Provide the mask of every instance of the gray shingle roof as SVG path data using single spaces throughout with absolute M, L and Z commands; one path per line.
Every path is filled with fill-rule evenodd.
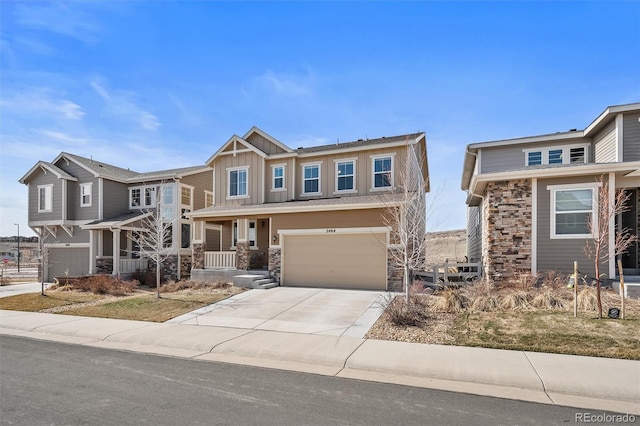
M 394 143 L 407 140 L 407 141 L 414 140 L 424 133 L 420 132 L 410 134 L 387 137 L 383 137 L 374 139 L 362 139 L 350 142 L 325 145 L 315 146 L 316 147 L 300 148 L 296 149 L 295 151 L 301 154 L 308 153 L 312 153 L 340 149 L 345 149 L 357 147 L 364 147 L 373 146 L 381 144 Z
M 74 160 L 103 177 L 108 177 L 120 180 L 126 180 L 139 175 L 139 173 L 131 170 L 122 168 L 101 162 L 65 152 L 61 154 Z

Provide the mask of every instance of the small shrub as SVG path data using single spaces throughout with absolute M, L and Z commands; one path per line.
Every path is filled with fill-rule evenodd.
M 536 308 L 543 309 L 560 309 L 564 307 L 564 300 L 556 294 L 553 290 L 549 288 L 545 288 L 540 291 L 532 300 L 531 305 Z
M 532 297 L 529 291 L 511 289 L 513 290 L 507 290 L 502 296 L 500 303 L 500 308 L 504 310 L 527 310 L 531 308 L 531 303 Z
M 489 312 L 497 310 L 499 307 L 499 302 L 497 297 L 491 293 L 487 295 L 479 295 L 473 298 L 470 309 L 477 312 Z
M 107 275 L 96 275 L 92 276 L 84 277 L 78 279 L 70 285 L 76 290 L 95 293 L 93 294 L 105 294 L 117 296 L 125 295 L 133 293 L 138 287 L 138 281 L 125 281 L 118 278 Z
M 463 288 L 459 287 L 448 287 L 434 294 L 435 302 L 432 306 L 436 311 L 453 312 L 461 312 L 469 306 L 469 298 Z
M 428 318 L 428 305 L 427 300 L 429 296 L 414 294 L 410 294 L 408 304 L 405 296 L 395 296 L 387 294 L 381 304 L 384 309 L 383 315 L 393 324 L 397 326 L 421 326 Z
M 569 281 L 569 277 L 563 274 L 552 270 L 548 270 L 543 274 L 541 282 L 543 287 L 547 287 L 553 289 L 567 288 L 566 287 Z
M 198 282 L 185 280 L 176 282 L 172 281 L 163 284 L 160 288 L 160 293 L 170 293 L 177 292 L 183 290 L 192 290 L 211 289 L 224 288 L 230 286 L 230 284 L 223 282 L 212 283 Z

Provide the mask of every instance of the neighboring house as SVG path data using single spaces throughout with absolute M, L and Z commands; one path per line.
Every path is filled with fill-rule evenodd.
M 292 149 L 254 126 L 242 137 L 234 135 L 206 162 L 214 171 L 213 206 L 189 214 L 194 221 L 193 262 L 192 279 L 215 280 L 217 270 L 262 270 L 284 285 L 374 289 L 398 289 L 403 277 L 388 263 L 389 231 L 382 216 L 386 208 L 398 198 L 400 172 L 407 158 L 421 159 L 418 173 L 427 184 L 423 187 L 428 191 L 428 167 L 426 157 L 426 135 L 420 133 L 304 148 Z
M 591 276 L 595 273 L 593 262 L 585 256 L 583 249 L 591 236 L 586 221 L 597 213 L 598 181 L 603 175 L 605 185 L 609 185 L 612 195 L 616 189 L 626 190 L 631 196 L 629 210 L 610 224 L 612 238 L 619 227 L 629 228 L 635 234 L 639 233 L 640 213 L 640 103 L 607 107 L 586 129 L 545 135 L 470 144 L 466 150 L 462 180 L 462 189 L 467 191 L 468 219 L 468 256 L 470 261 L 482 261 L 485 276 L 494 279 L 508 278 L 515 273 L 529 272 L 535 274 L 547 270 L 572 273 L 574 261 L 578 260 L 580 271 Z M 627 274 L 638 274 L 640 270 L 640 251 L 636 244 L 621 258 Z M 616 278 L 615 256 L 611 250 L 608 264 L 602 266 L 608 278 Z
M 206 207 L 212 190 L 212 170 L 206 165 L 147 173 L 139 173 L 68 153 L 62 152 L 52 162 L 38 161 L 19 181 L 28 186 L 28 225 L 43 240 L 46 259 L 45 280 L 52 281 L 54 277 L 83 275 L 96 273 L 127 274 L 146 269 L 148 263 L 146 259 L 139 259 L 138 249 L 130 238 L 133 232 L 141 232 L 141 219 L 148 215 L 149 210 L 156 208 L 156 194 L 161 192 L 160 205 L 163 219 L 171 222 L 171 240 L 166 243 L 165 251 L 169 256 L 164 263 L 164 277 L 175 279 L 188 277 L 191 267 L 191 250 L 190 243 L 191 221 L 185 216 L 188 212 Z

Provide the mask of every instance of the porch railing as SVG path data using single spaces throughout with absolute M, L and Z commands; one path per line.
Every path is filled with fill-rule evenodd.
M 235 251 L 205 251 L 205 260 L 204 264 L 205 268 L 232 269 L 236 269 L 236 261 L 235 257 L 236 253 Z
M 120 263 L 119 265 L 120 269 L 120 273 L 132 273 L 138 271 L 146 271 L 148 268 L 149 260 L 141 258 L 142 259 L 120 259 Z

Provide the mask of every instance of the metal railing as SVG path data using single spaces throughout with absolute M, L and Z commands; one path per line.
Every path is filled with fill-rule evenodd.
M 218 269 L 236 269 L 236 251 L 208 251 L 204 253 L 205 257 L 204 264 L 205 268 Z

